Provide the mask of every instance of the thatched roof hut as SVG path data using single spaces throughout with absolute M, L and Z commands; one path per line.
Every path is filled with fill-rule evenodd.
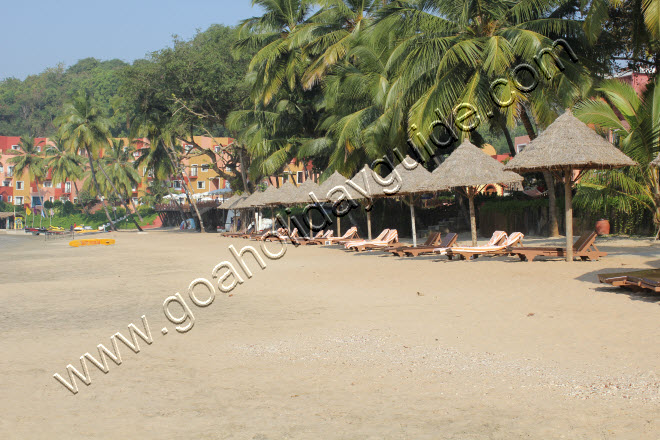
M 504 170 L 504 165 L 481 150 L 466 139 L 454 151 L 442 164 L 431 173 L 431 177 L 420 189 L 431 191 L 461 187 L 476 187 L 491 184 L 523 182 L 523 178 L 516 173 Z
M 584 123 L 575 117 L 569 109 L 560 116 L 544 131 L 527 145 L 523 151 L 507 163 L 504 169 L 519 172 L 530 172 L 548 170 L 557 170 L 562 171 L 568 167 L 581 170 L 590 169 L 609 169 L 635 165 L 634 161 Z
M 335 192 L 330 193 L 330 191 L 337 187 L 346 187 L 347 178 L 335 171 L 329 178 L 322 182 L 319 186 L 319 198 L 324 201 L 335 202 L 340 198 L 341 194 L 343 194 L 341 190 L 333 191 Z
M 244 195 L 234 194 L 234 195 L 225 201 L 219 206 L 218 205 L 218 209 L 223 209 L 225 210 L 232 209 L 232 205 L 233 205 L 240 200 L 241 200 L 246 197 Z
M 396 181 L 399 186 L 397 191 L 393 196 L 409 196 L 408 204 L 410 209 L 413 244 L 413 246 L 417 246 L 416 231 L 416 225 L 414 205 L 412 195 L 417 193 L 424 192 L 420 188 L 427 184 L 431 177 L 431 173 L 426 170 L 423 166 L 408 156 L 406 156 L 404 160 L 394 168 L 394 171 L 384 180 L 389 181 Z
M 287 204 L 308 204 L 313 202 L 312 198 L 310 197 L 310 193 L 314 193 L 315 196 L 320 199 L 321 198 L 321 194 L 319 186 L 311 179 L 308 179 L 300 185 L 290 194 L 286 200 L 285 200 Z
M 574 116 L 569 109 L 564 114 L 560 116 L 540 135 L 529 143 L 527 147 L 505 166 L 506 170 L 522 172 L 549 170 L 557 174 L 562 173 L 565 187 L 566 239 L 566 261 L 573 261 L 572 193 L 572 185 L 576 178 L 572 170 L 609 169 L 635 165 L 634 161 Z
M 267 205 L 278 204 L 279 195 L 279 191 L 277 187 L 269 185 L 266 189 L 262 194 L 261 198 L 259 200 L 262 205 Z
M 288 201 L 288 200 L 292 199 L 298 188 L 292 181 L 288 180 L 277 190 L 276 201 L 272 204 L 278 204 L 285 205 L 294 204 Z
M 522 182 L 523 178 L 516 173 L 504 171 L 504 166 L 466 139 L 451 154 L 432 174 L 428 184 L 423 185 L 421 189 L 436 190 L 440 188 L 457 188 L 467 196 L 469 203 L 471 221 L 472 243 L 474 247 L 477 243 L 476 218 L 474 206 L 474 198 L 480 186 L 491 184 Z
M 394 178 L 394 172 L 398 173 L 398 180 L 400 183 L 400 187 L 393 196 L 414 194 L 422 192 L 426 192 L 428 191 L 419 189 L 428 184 L 433 174 L 431 173 L 413 159 L 408 156 L 406 156 L 403 162 L 402 162 L 395 167 L 393 172 L 386 178 L 387 182 Z

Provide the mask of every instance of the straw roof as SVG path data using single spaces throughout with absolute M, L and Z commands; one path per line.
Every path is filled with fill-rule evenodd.
M 402 195 L 425 192 L 419 189 L 423 187 L 430 182 L 432 174 L 414 160 L 407 155 L 403 162 L 396 166 L 394 170 L 385 180 L 389 181 L 390 179 L 395 178 L 394 173 L 398 173 L 398 182 L 400 183 L 400 187 L 394 195 Z
M 298 188 L 291 180 L 287 180 L 277 191 L 276 202 L 273 202 L 273 204 L 284 204 L 282 205 L 293 204 L 287 200 L 292 199 L 294 195 Z
M 427 183 L 422 185 L 418 190 L 434 191 L 440 189 L 447 189 L 457 187 L 472 187 L 490 184 L 519 182 L 524 179 L 516 173 L 504 171 L 503 164 L 489 156 L 466 139 L 452 153 L 432 174 Z
M 384 192 L 384 189 L 393 189 L 395 185 L 384 186 L 375 179 L 373 170 L 366 164 L 364 166 L 351 180 L 354 184 L 366 193 L 366 196 L 361 193 L 348 184 L 344 185 L 348 193 L 352 199 L 359 199 L 381 197 L 391 195 Z M 381 178 L 382 181 L 388 181 L 384 178 Z
M 245 196 L 237 194 L 234 194 L 234 195 L 225 201 L 219 206 L 218 205 L 218 209 L 231 209 L 231 206 L 237 202 L 238 201 L 245 197 Z
M 650 163 L 652 167 L 653 166 L 660 168 L 660 153 L 659 153 L 655 160 L 654 160 Z
M 319 199 L 322 201 L 326 200 L 332 202 L 336 202 L 343 193 L 341 190 L 335 191 L 328 198 L 328 193 L 334 188 L 340 186 L 346 187 L 347 178 L 335 171 L 330 177 L 320 184 L 319 189 Z
M 279 192 L 277 187 L 269 185 L 266 189 L 262 194 L 261 198 L 258 200 L 264 205 L 275 204 L 279 203 Z
M 525 149 L 504 166 L 506 170 L 522 172 L 565 168 L 570 166 L 579 169 L 597 169 L 614 168 L 635 165 L 635 162 L 573 115 L 569 109 L 564 114 L 560 116 L 542 133 L 527 145 Z
M 309 194 L 311 191 L 320 199 L 322 198 L 319 186 L 311 179 L 308 179 L 300 185 L 294 190 L 285 201 L 286 203 L 293 204 L 305 204 L 313 202 Z
M 260 200 L 264 192 L 256 191 L 244 199 L 239 201 L 231 207 L 234 209 L 241 209 L 258 206 L 261 206 L 262 204 Z

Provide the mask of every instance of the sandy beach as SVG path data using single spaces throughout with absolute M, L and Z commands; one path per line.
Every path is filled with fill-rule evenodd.
M 107 234 L 118 242 L 113 246 L 69 247 L 66 241 L 46 241 L 41 237 L 0 236 L 0 314 L 2 318 L 0 432 L 2 439 L 71 439 L 75 438 L 208 439 L 649 439 L 660 438 L 660 354 L 659 297 L 641 295 L 597 283 L 597 272 L 660 267 L 660 246 L 647 239 L 603 238 L 597 244 L 611 255 L 597 262 L 537 261 L 529 264 L 510 257 L 482 258 L 476 261 L 449 261 L 440 257 L 398 258 L 376 253 L 349 253 L 337 248 L 287 246 L 286 254 L 262 270 L 247 256 L 253 275 L 227 295 L 217 292 L 214 302 L 205 308 L 192 305 L 186 292 L 191 281 L 199 277 L 214 281 L 210 272 L 221 261 L 236 262 L 228 249 L 257 243 L 210 234 L 152 231 L 145 234 L 130 232 Z M 67 363 L 81 370 L 79 358 L 87 352 L 98 358 L 97 344 L 112 348 L 110 337 L 118 331 L 127 336 L 129 323 L 143 330 L 141 316 L 146 315 L 153 341 L 150 345 L 139 339 L 139 354 L 120 343 L 122 365 L 110 361 L 107 375 L 88 362 L 90 386 L 78 381 L 79 392 L 74 395 L 52 376 L 57 372 L 68 380 Z M 164 299 L 178 292 L 188 300 L 195 326 L 181 334 L 162 312 Z M 561 246 L 563 240 L 525 239 L 525 245 L 555 243 Z

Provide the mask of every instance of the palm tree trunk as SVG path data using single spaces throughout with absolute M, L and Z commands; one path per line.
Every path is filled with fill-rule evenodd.
M 102 195 L 96 176 L 93 163 L 92 155 L 91 151 L 87 148 L 87 153 L 89 158 L 90 170 L 91 177 L 95 187 L 97 194 L 102 197 Z M 112 220 L 106 205 L 105 199 L 102 198 L 101 202 L 107 218 L 113 230 L 117 232 L 117 228 Z
M 548 216 L 549 220 L 548 231 L 548 237 L 554 237 L 559 236 L 559 232 L 557 214 L 556 196 L 553 175 L 548 171 L 544 171 L 543 174 L 547 189 L 549 198 L 549 212 Z M 529 116 L 525 107 L 521 103 L 520 108 L 520 116 L 527 133 L 530 138 L 530 141 L 536 139 L 536 134 L 530 120 Z
M 135 219 L 134 216 L 130 215 L 130 211 L 123 197 L 119 193 L 117 189 L 114 184 L 105 171 L 99 162 L 98 166 L 100 170 L 108 182 L 111 186 L 115 195 L 120 201 L 123 207 L 125 208 L 126 212 L 134 223 L 139 231 L 143 233 L 143 231 L 139 224 Z
M 239 148 L 239 155 L 240 165 L 241 171 L 240 171 L 243 184 L 244 188 L 244 191 L 250 194 L 246 172 L 246 165 L 244 159 L 244 152 L 243 148 Z
M 134 210 L 135 214 L 137 215 L 140 222 L 143 222 L 144 220 L 138 210 L 136 205 L 134 203 L 132 198 L 129 198 L 129 201 Z
M 76 198 L 79 198 L 79 191 L 77 185 L 77 183 L 73 180 L 72 180 L 76 194 Z M 82 208 L 83 208 L 83 212 L 85 212 L 85 214 L 89 214 L 87 207 L 81 204 Z M 65 182 L 66 184 L 66 179 Z
M 515 157 L 516 155 L 515 145 L 512 138 L 509 130 L 506 124 L 503 120 L 498 120 L 497 122 L 505 137 L 508 145 L 511 156 L 511 157 Z

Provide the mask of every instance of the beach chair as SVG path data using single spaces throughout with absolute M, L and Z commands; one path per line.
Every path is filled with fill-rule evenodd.
M 446 234 L 442 241 L 438 244 L 428 246 L 408 247 L 397 249 L 391 251 L 394 255 L 401 256 L 416 256 L 428 254 L 432 254 L 436 253 L 436 249 L 447 249 L 451 248 L 456 245 L 456 243 L 458 236 L 456 233 L 450 233 Z
M 350 244 L 359 243 L 364 243 L 370 240 L 362 239 L 354 239 L 350 240 L 343 240 L 338 242 L 343 245 L 346 249 Z M 374 239 L 379 241 L 384 239 L 389 232 L 391 230 L 386 228 Z
M 345 247 L 349 250 L 360 251 L 379 249 L 390 246 L 392 244 L 398 242 L 398 231 L 395 229 L 390 229 L 388 233 L 381 240 L 377 239 L 369 241 L 365 241 L 361 243 L 355 243 L 349 244 Z
M 334 230 L 328 230 L 326 231 L 319 231 L 314 238 L 309 239 L 302 237 L 297 240 L 300 245 L 314 245 L 323 244 L 324 241 L 331 238 L 334 234 Z
M 353 226 L 347 230 L 343 236 L 339 237 L 330 237 L 318 244 L 325 244 L 325 242 L 329 242 L 329 244 L 343 244 L 348 241 L 354 241 L 360 239 L 358 234 L 357 227 Z
M 291 242 L 295 240 L 299 240 L 299 236 L 298 229 L 295 227 L 291 233 L 285 228 L 281 228 L 275 233 L 269 232 L 263 235 L 262 240 L 267 241 L 274 241 Z
M 439 243 L 441 239 L 441 233 L 437 232 L 430 232 L 425 242 L 422 245 L 416 246 L 421 248 L 430 247 L 434 248 L 439 246 Z M 404 243 L 396 243 L 388 247 L 381 249 L 382 251 L 387 252 L 393 253 L 397 250 L 411 248 L 416 248 Z
M 485 246 L 492 246 L 501 245 L 507 238 L 506 232 L 502 231 L 495 231 L 489 241 Z M 452 249 L 457 246 L 452 246 L 450 247 L 444 247 L 446 248 L 440 247 L 433 250 L 435 254 L 443 255 L 447 255 L 450 260 L 453 257 L 449 254 Z
M 660 269 L 649 269 L 647 270 L 622 272 L 618 273 L 607 273 L 598 275 L 599 281 L 602 283 L 608 283 L 614 286 L 628 288 L 635 291 L 648 290 L 656 293 L 660 293 Z
M 247 233 L 247 228 L 243 228 L 241 231 L 235 232 L 229 232 L 221 233 L 220 235 L 224 237 L 237 237 L 243 235 Z
M 573 246 L 573 254 L 574 258 L 579 258 L 583 261 L 589 260 L 597 261 L 601 257 L 607 256 L 606 252 L 599 251 L 595 244 L 595 240 L 597 236 L 596 232 L 592 232 L 584 234 L 576 240 Z M 523 261 L 527 261 L 532 262 L 535 258 L 540 256 L 555 257 L 566 257 L 566 248 L 556 247 L 513 247 L 509 249 L 509 253 L 517 256 Z
M 455 256 L 457 256 L 464 260 L 476 259 L 481 255 L 507 255 L 510 253 L 509 248 L 520 245 L 525 235 L 519 232 L 514 232 L 503 241 L 498 244 L 472 247 L 467 247 L 457 246 L 448 250 L 447 254 L 450 260 Z M 496 237 L 494 235 L 491 241 L 494 241 Z

